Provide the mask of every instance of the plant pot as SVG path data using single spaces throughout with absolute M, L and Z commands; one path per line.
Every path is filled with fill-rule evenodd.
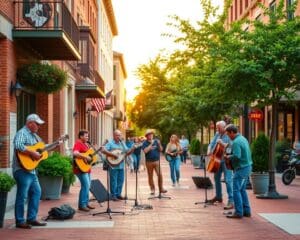
M 41 186 L 42 192 L 41 199 L 44 200 L 60 199 L 61 197 L 62 185 L 63 181 L 63 177 L 58 176 L 39 176 L 39 181 Z
M 268 191 L 269 183 L 269 174 L 267 173 L 252 173 L 251 176 L 251 180 L 253 192 L 255 194 L 263 194 L 267 192 Z
M 8 192 L 0 192 L 0 227 L 2 228 L 4 224 L 5 211 L 6 211 L 7 196 Z
M 63 184 L 62 187 L 62 191 L 61 192 L 62 194 L 66 194 L 70 192 L 70 186 L 72 185 L 68 184 Z
M 201 161 L 201 156 L 199 155 L 191 155 L 191 158 L 194 168 L 203 168 L 204 166 L 204 165 Z

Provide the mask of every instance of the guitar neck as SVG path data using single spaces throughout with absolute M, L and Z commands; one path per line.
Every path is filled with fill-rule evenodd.
M 59 141 L 58 140 L 54 142 L 50 144 L 49 144 L 44 148 L 39 150 L 40 154 L 41 153 L 45 151 L 49 151 L 48 150 L 53 148 L 55 146 L 59 144 Z

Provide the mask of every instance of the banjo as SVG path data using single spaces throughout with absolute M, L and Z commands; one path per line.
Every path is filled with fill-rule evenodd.
M 134 144 L 129 150 L 125 151 L 124 151 L 120 149 L 115 149 L 109 152 L 117 156 L 117 158 L 112 157 L 107 155 L 106 159 L 108 164 L 112 167 L 115 167 L 119 165 L 125 158 L 128 154 L 129 153 L 134 149 L 135 149 L 142 145 L 140 144 Z

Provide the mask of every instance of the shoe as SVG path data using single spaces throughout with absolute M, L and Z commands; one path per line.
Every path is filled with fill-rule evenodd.
M 36 220 L 34 221 L 27 221 L 27 225 L 28 224 L 32 226 L 45 226 L 48 224 L 44 222 L 40 222 Z
M 159 192 L 161 193 L 167 193 L 167 191 L 168 190 L 164 189 Z
M 208 200 L 208 203 L 213 203 L 217 202 L 222 203 L 223 202 L 222 198 L 218 198 L 214 197 L 213 199 Z
M 251 217 L 251 213 L 244 213 L 243 216 L 246 217 Z
M 16 226 L 16 228 L 29 229 L 33 228 L 32 227 L 30 224 L 26 223 L 17 223 Z
M 174 187 L 177 185 L 174 183 L 171 185 Z
M 155 195 L 155 190 L 151 190 L 150 195 Z
M 121 196 L 118 196 L 117 199 L 122 200 L 126 200 L 126 198 Z
M 120 200 L 116 197 L 114 196 L 110 199 L 113 201 L 118 201 Z
M 91 209 L 95 209 L 95 207 L 90 205 L 87 205 L 87 208 Z
M 224 208 L 224 210 L 229 210 L 234 208 L 234 205 L 232 203 L 228 203 Z
M 78 210 L 87 212 L 91 210 L 87 207 L 79 207 Z
M 231 215 L 226 215 L 227 218 L 237 219 L 241 219 L 243 217 L 239 215 L 236 215 L 235 213 Z

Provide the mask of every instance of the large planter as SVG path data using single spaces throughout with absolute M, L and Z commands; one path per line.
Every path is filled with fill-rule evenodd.
M 60 199 L 61 197 L 62 185 L 63 181 L 63 177 L 55 176 L 39 176 L 39 181 L 41 186 L 42 192 L 41 199 L 44 200 Z
M 4 220 L 6 208 L 7 196 L 8 192 L 0 192 L 0 227 L 2 228 L 4 224 Z
M 63 194 L 66 194 L 70 192 L 70 189 L 71 185 L 69 184 L 64 184 L 63 182 L 62 189 L 61 193 Z
M 191 155 L 191 159 L 194 167 L 197 168 L 203 168 L 203 163 L 201 163 L 201 156 L 199 155 Z
M 268 191 L 269 181 L 269 174 L 267 173 L 252 173 L 251 176 L 251 180 L 253 192 L 255 194 L 263 194 L 267 192 Z

